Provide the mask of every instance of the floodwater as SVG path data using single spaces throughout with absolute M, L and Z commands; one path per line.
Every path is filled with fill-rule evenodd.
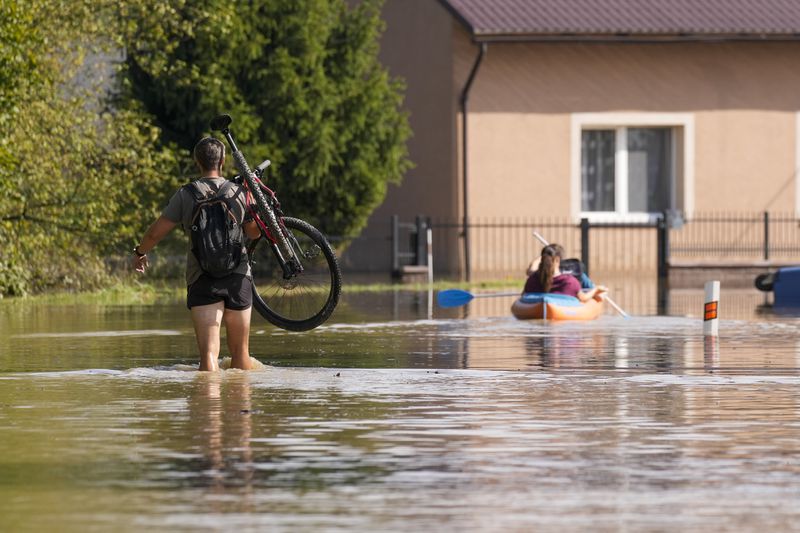
M 254 318 L 251 352 L 267 367 L 251 372 L 197 373 L 191 324 L 184 306 L 0 305 L 0 531 L 290 531 L 307 530 L 500 531 L 800 531 L 800 318 L 771 313 L 758 294 L 723 294 L 719 341 L 702 336 L 702 292 L 674 294 L 672 316 L 657 316 L 620 299 L 634 317 L 627 321 L 610 313 L 590 323 L 521 322 L 508 317 L 509 298 L 475 300 L 467 309 L 437 310 L 427 293 L 400 292 L 348 294 L 329 323 L 309 333 L 286 333 Z

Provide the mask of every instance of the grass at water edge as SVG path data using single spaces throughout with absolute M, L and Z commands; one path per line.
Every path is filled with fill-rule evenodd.
M 0 308 L 18 305 L 150 305 L 169 303 L 182 303 L 187 295 L 185 286 L 174 281 L 160 280 L 143 281 L 127 279 L 121 279 L 114 282 L 111 286 L 101 289 L 82 291 L 56 291 L 19 297 L 0 298 Z M 343 283 L 342 294 L 397 291 L 419 292 L 431 289 L 437 291 L 448 289 L 458 289 L 475 291 L 482 290 L 520 288 L 522 281 L 512 280 L 499 280 L 470 283 L 453 281 L 439 281 L 432 284 L 422 283 L 405 284 L 397 283 Z

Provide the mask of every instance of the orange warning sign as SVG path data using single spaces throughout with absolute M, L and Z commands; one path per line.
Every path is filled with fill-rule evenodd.
M 714 320 L 718 318 L 718 303 L 719 302 L 715 301 L 705 303 L 704 314 L 704 321 Z

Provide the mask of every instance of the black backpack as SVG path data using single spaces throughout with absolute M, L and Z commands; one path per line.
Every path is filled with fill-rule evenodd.
M 574 258 L 568 259 L 563 259 L 560 264 L 560 269 L 562 273 L 567 273 L 571 274 L 575 277 L 580 281 L 583 274 L 585 270 L 585 267 L 582 262 L 578 259 Z
M 195 181 L 187 186 L 195 200 L 190 229 L 192 250 L 199 263 L 202 270 L 209 275 L 216 278 L 224 277 L 235 271 L 243 259 L 243 230 L 229 203 L 236 200 L 224 197 L 234 183 L 227 181 L 210 194 L 204 193 Z

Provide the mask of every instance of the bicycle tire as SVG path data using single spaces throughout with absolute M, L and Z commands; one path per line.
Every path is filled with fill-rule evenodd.
M 283 220 L 289 241 L 305 270 L 289 279 L 284 279 L 282 270 L 270 242 L 262 237 L 251 252 L 250 259 L 253 276 L 253 306 L 260 315 L 277 327 L 291 331 L 306 331 L 317 327 L 328 319 L 338 303 L 341 290 L 341 273 L 335 253 L 327 240 L 321 232 L 303 220 L 285 216 Z
M 755 287 L 760 290 L 766 292 L 772 291 L 774 287 L 774 283 L 775 273 L 769 273 L 765 274 L 761 274 L 755 278 Z

